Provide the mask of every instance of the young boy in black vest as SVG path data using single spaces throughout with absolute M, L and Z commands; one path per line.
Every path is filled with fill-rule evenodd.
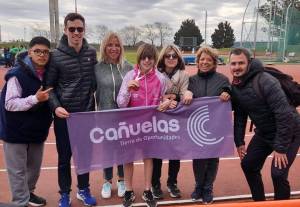
M 6 165 L 8 174 L 10 187 L 12 195 L 12 202 L 18 206 L 42 206 L 46 205 L 46 200 L 34 194 L 33 192 L 39 177 L 43 154 L 44 145 L 52 120 L 51 112 L 47 102 L 51 88 L 43 91 L 43 75 L 49 60 L 49 54 L 50 44 L 49 40 L 43 37 L 34 37 L 30 42 L 28 51 L 19 54 L 15 66 L 6 74 L 5 79 L 6 83 L 1 93 L 0 106 L 0 136 L 3 141 L 3 145 Z

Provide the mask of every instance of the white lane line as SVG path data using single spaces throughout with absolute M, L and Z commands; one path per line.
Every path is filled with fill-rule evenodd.
M 243 195 L 226 196 L 214 197 L 214 201 L 221 201 L 234 200 L 251 199 L 251 194 L 241 194 Z M 186 200 L 160 201 L 156 204 L 160 205 L 164 205 L 179 204 L 199 204 L 199 201 L 201 201 L 201 199 L 196 201 L 192 201 L 192 199 L 184 199 Z M 270 198 L 274 197 L 274 193 L 268 193 L 264 195 L 268 198 Z M 300 195 L 300 191 L 293 191 L 292 190 L 291 195 L 295 196 L 296 195 Z M 145 203 L 134 203 L 133 206 L 145 206 Z M 121 207 L 122 205 L 118 204 L 120 205 L 109 205 L 109 207 Z M 99 207 L 101 206 L 97 206 L 95 207 Z M 101 207 L 103 207 L 102 205 Z
M 238 160 L 241 158 L 237 157 L 223 157 L 225 158 L 220 158 L 221 161 L 234 160 Z M 57 167 L 42 167 L 41 170 L 57 170 Z M 179 162 L 184 163 L 189 163 L 193 161 L 191 160 L 182 160 Z M 141 162 L 134 162 L 134 165 L 142 165 L 145 163 Z M 0 172 L 5 172 L 7 171 L 6 168 L 2 168 L 1 170 L 0 168 Z M 162 163 L 166 164 L 170 161 L 166 160 Z M 296 157 L 300 157 L 300 153 L 299 152 L 296 156 Z M 268 158 L 272 158 L 274 156 L 270 155 L 269 154 Z M 73 169 L 75 168 L 72 164 L 71 167 Z

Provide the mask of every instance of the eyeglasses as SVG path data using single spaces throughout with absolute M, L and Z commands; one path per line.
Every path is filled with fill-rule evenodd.
M 78 33 L 82 33 L 84 30 L 84 28 L 82 27 L 70 27 L 69 26 L 68 31 L 73 33 L 74 32 L 77 30 Z
M 43 56 L 48 56 L 49 54 L 49 50 L 43 50 L 37 49 L 33 51 L 34 54 L 38 56 L 45 55 Z
M 168 59 L 177 59 L 178 57 L 178 55 L 174 53 L 175 54 L 166 54 L 164 57 Z

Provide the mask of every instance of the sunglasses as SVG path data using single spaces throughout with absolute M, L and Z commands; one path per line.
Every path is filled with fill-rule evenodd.
M 82 27 L 70 27 L 69 26 L 68 31 L 73 33 L 74 32 L 77 30 L 78 33 L 82 33 L 84 30 L 84 28 Z
M 178 55 L 176 54 L 166 54 L 164 57 L 168 59 L 177 59 L 178 57 Z
M 149 56 L 145 55 L 147 56 L 143 56 L 139 59 L 144 60 L 147 58 L 150 60 L 155 58 L 153 56 Z
M 38 56 L 45 55 L 43 56 L 48 56 L 49 54 L 49 50 L 43 50 L 37 49 L 33 51 L 34 54 Z

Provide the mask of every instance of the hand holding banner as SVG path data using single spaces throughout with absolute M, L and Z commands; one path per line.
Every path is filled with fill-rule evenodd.
M 234 146 L 233 141 L 232 110 L 229 102 L 220 102 L 219 97 L 213 97 L 209 98 L 204 98 L 194 99 L 191 105 L 185 105 L 179 104 L 175 109 L 167 111 L 163 113 L 156 110 L 157 106 L 129 108 L 96 112 L 72 113 L 67 120 L 69 134 L 75 167 L 78 174 L 82 174 L 94 170 L 110 167 L 116 164 L 120 164 L 127 163 L 146 158 L 177 159 L 181 160 L 185 159 L 208 158 L 233 155 Z

